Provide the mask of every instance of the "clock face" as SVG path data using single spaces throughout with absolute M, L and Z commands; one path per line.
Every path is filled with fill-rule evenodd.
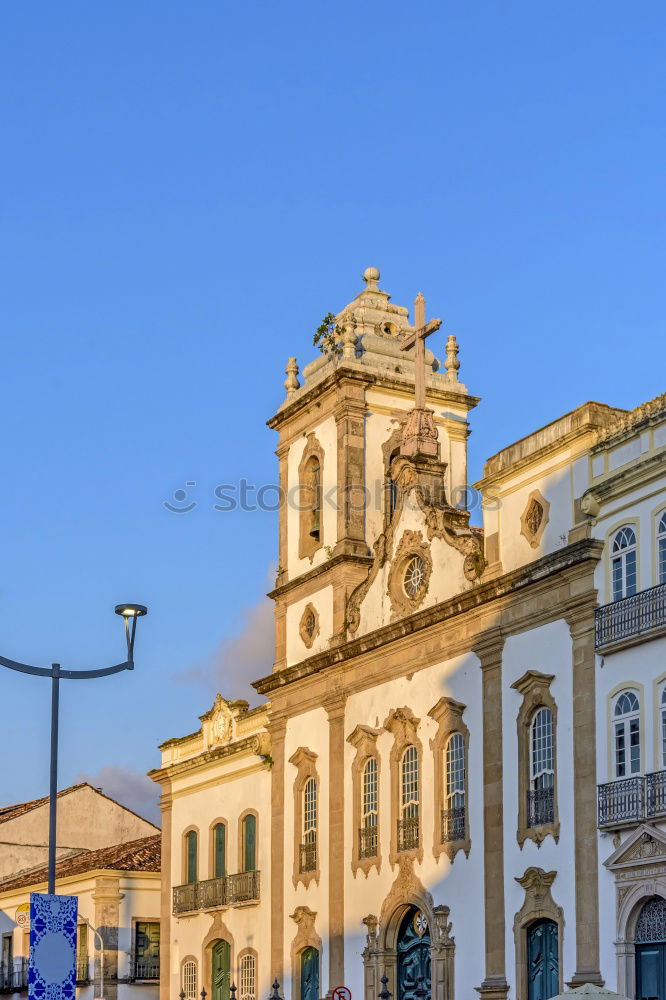
M 414 916 L 413 925 L 417 934 L 421 937 L 427 932 L 428 928 L 427 920 L 422 911 L 418 911 Z

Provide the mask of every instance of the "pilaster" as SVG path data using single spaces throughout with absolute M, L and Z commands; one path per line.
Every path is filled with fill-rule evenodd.
M 344 728 L 346 695 L 338 689 L 324 702 L 329 724 L 329 834 L 328 838 L 329 914 L 329 992 L 344 983 L 344 951 L 345 929 L 344 894 L 345 881 L 344 864 L 344 804 L 345 748 Z
M 271 755 L 273 762 L 271 770 L 271 975 L 277 978 L 279 982 L 284 982 L 284 836 L 285 750 L 286 720 L 282 717 L 271 717 L 268 727 L 271 740 Z
M 167 946 L 160 949 L 160 1000 L 172 1000 L 173 994 L 171 986 L 171 944 L 172 876 L 171 861 L 172 839 L 172 807 L 171 784 L 166 778 L 162 784 L 162 794 L 160 800 L 160 807 L 162 815 L 161 834 L 161 884 L 160 907 L 160 938 Z
M 603 985 L 600 971 L 599 950 L 598 846 L 597 829 L 595 653 L 594 634 L 594 604 L 589 601 L 580 604 L 576 611 L 567 616 L 572 642 L 573 745 L 575 877 L 576 919 L 576 972 L 568 984 L 571 988 L 587 983 Z
M 120 891 L 120 879 L 112 877 L 97 877 L 92 895 L 95 906 L 94 919 L 96 928 L 104 943 L 104 978 L 105 1000 L 117 1000 L 118 962 L 119 910 L 120 901 L 125 897 Z M 95 960 L 95 977 L 99 976 L 99 960 Z
M 504 640 L 499 628 L 490 628 L 475 642 L 474 651 L 479 658 L 482 672 L 483 714 L 484 847 L 485 979 L 477 990 L 484 1000 L 506 1000 L 509 988 L 506 977 L 503 810 L 502 656 Z
M 365 385 L 354 380 L 342 378 L 338 386 L 338 400 L 334 409 L 337 431 L 337 504 L 337 542 L 334 554 L 367 555 L 368 549 L 365 538 L 365 416 L 367 408 L 365 401 Z

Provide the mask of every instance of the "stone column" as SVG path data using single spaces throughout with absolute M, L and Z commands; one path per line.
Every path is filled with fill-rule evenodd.
M 285 861 L 284 857 L 285 837 L 284 825 L 285 765 L 285 749 L 286 719 L 275 715 L 269 722 L 269 730 L 271 741 L 270 751 L 273 762 L 271 770 L 271 951 L 270 955 L 271 967 L 269 972 L 271 981 L 276 977 L 280 983 L 284 982 L 283 966 L 284 960 L 284 895 Z
M 479 658 L 482 672 L 483 712 L 484 841 L 485 845 L 484 858 L 485 978 L 478 990 L 483 1000 L 507 1000 L 508 986 L 506 979 L 503 822 L 502 653 L 504 640 L 498 628 L 486 631 L 475 644 L 474 651 Z
M 596 695 L 594 628 L 594 604 L 580 605 L 567 619 L 572 639 L 573 725 L 573 753 L 576 925 L 576 971 L 568 985 L 573 988 L 588 983 L 603 985 L 600 971 L 599 950 L 599 917 L 596 760 Z
M 336 690 L 324 703 L 329 723 L 329 819 L 328 842 L 329 923 L 329 992 L 345 983 L 344 968 L 345 913 L 344 906 L 345 873 L 344 864 L 344 809 L 345 745 L 344 729 L 346 694 Z
M 104 943 L 104 1000 L 117 1000 L 118 963 L 119 905 L 125 895 L 119 891 L 120 879 L 111 877 L 98 877 L 96 881 L 92 899 L 95 904 L 94 923 Z M 99 977 L 101 952 L 97 950 L 95 962 L 95 978 Z
M 171 928 L 172 894 L 171 852 L 172 844 L 172 808 L 171 781 L 165 780 L 162 785 L 162 794 L 160 800 L 160 807 L 162 814 L 161 841 L 161 887 L 160 910 L 160 1000 L 173 1000 L 171 988 Z

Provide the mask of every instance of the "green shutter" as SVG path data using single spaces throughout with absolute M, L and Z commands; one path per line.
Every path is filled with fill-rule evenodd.
M 225 825 L 220 823 L 216 825 L 214 833 L 214 875 L 217 879 L 226 875 L 226 830 Z
M 244 871 L 256 871 L 256 817 L 251 814 L 244 817 Z
M 187 835 L 187 883 L 192 884 L 197 881 L 197 868 L 198 840 L 196 831 L 190 831 Z

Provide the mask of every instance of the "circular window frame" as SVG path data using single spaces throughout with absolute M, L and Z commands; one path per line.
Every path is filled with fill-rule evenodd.
M 421 606 L 428 592 L 429 584 L 432 572 L 432 560 L 429 546 L 424 540 L 421 532 L 408 530 L 403 535 L 396 551 L 388 581 L 387 593 L 391 601 L 394 616 L 403 616 L 411 613 Z M 418 588 L 413 595 L 408 594 L 405 584 L 405 577 L 410 563 L 416 557 L 421 558 L 423 565 L 423 578 Z
M 305 607 L 301 616 L 299 628 L 300 637 L 305 647 L 311 649 L 320 632 L 319 616 L 317 611 L 313 604 L 309 602 Z M 314 620 L 314 627 L 311 632 L 307 629 L 308 621 L 311 616 Z

